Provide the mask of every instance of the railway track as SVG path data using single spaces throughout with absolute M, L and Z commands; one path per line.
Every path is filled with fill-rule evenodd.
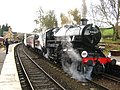
M 31 90 L 30 85 L 26 77 L 21 65 L 20 64 L 20 63 L 16 50 L 17 47 L 15 47 L 15 51 L 14 54 L 16 66 L 18 73 L 19 78 L 21 86 L 22 89 L 25 90 Z
M 120 88 L 120 78 L 113 76 L 109 74 L 104 73 L 103 75 L 99 76 L 93 78 L 90 82 L 92 82 L 98 85 L 107 89 L 108 90 L 120 90 L 119 86 Z
M 114 76 L 120 78 L 120 66 L 118 65 L 114 65 L 116 66 L 111 67 L 109 71 L 106 71 L 106 73 Z
M 32 90 L 30 89 L 34 90 L 34 89 L 30 87 L 35 87 L 35 90 L 41 90 L 41 88 L 44 89 L 51 90 L 51 89 L 53 90 L 120 90 L 118 89 L 112 89 L 119 86 L 119 82 L 115 82 L 114 80 L 110 80 L 109 80 L 108 76 L 104 77 L 105 76 L 95 78 L 94 77 L 92 81 L 84 82 L 80 82 L 76 80 L 72 79 L 71 78 L 71 77 L 62 70 L 56 67 L 55 67 L 45 60 L 40 60 L 41 57 L 42 59 L 42 57 L 35 54 L 35 55 L 32 54 L 34 53 L 27 50 L 23 51 L 23 47 L 21 44 L 20 47 L 18 50 L 19 53 L 20 51 L 19 57 L 20 55 L 21 62 L 25 61 L 25 65 L 24 63 L 23 66 L 27 66 L 27 68 L 25 69 L 27 72 L 25 73 L 29 73 L 31 74 L 26 77 L 26 75 L 21 73 L 24 71 L 24 70 L 22 71 L 23 70 L 18 71 L 22 87 L 25 88 L 22 90 Z M 38 70 L 32 70 L 36 67 L 40 67 L 45 69 L 46 72 L 47 70 L 47 74 L 51 76 L 49 77 L 55 77 L 53 78 L 56 82 L 60 82 L 58 83 L 60 84 L 58 85 L 56 86 L 57 85 L 51 84 L 53 85 L 49 84 L 44 84 L 44 82 L 44 81 L 49 82 L 43 78 L 46 76 L 41 77 L 42 75 L 41 76 L 42 71 Z M 37 66 L 34 67 L 34 66 L 31 67 L 30 65 L 32 64 L 29 64 L 34 62 L 35 63 L 37 63 Z M 28 58 L 30 54 L 30 58 L 34 60 L 31 62 L 30 60 L 29 62 Z M 114 85 L 116 83 L 118 84 L 116 85 L 114 86 L 116 87 L 111 88 L 110 86 Z M 26 51 L 28 52 L 25 54 L 29 54 L 27 57 L 24 53 Z M 33 76 L 32 77 L 29 81 L 28 78 L 29 76 Z M 16 58 L 20 59 L 16 56 L 19 56 L 15 54 L 15 58 Z M 42 85 L 46 85 L 45 88 L 43 88 L 44 86 L 40 86 Z M 61 86 L 63 87 L 59 89 L 59 85 Z M 20 65 L 18 68 L 22 68 Z M 17 61 L 16 63 L 18 65 L 19 65 Z M 43 83 L 41 84 L 36 84 L 38 83 Z M 58 89 L 56 89 L 56 87 L 58 87 Z M 31 84 L 28 83 L 31 82 Z M 54 85 L 55 87 L 55 89 L 54 89 Z M 33 71 L 35 72 L 30 72 Z M 114 81 L 114 83 L 112 82 Z M 45 68 L 46 67 L 48 68 Z M 47 77 L 48 79 L 48 76 Z M 31 86 L 32 85 L 34 86 Z
M 20 61 L 19 62 L 20 62 L 19 66 L 19 68 L 21 64 L 21 67 L 24 72 L 24 76 L 21 77 L 20 80 L 23 85 L 23 87 L 22 85 L 23 90 L 65 90 L 65 88 L 63 87 L 56 81 L 46 72 L 36 63 L 31 59 L 27 53 L 25 53 L 25 50 L 24 52 L 21 46 L 18 46 L 17 51 L 17 56 Z M 19 71 L 20 73 L 23 71 Z M 26 85 L 25 83 L 26 81 L 27 83 Z M 18 64 L 18 62 L 16 63 Z M 24 85 L 23 83 L 24 82 Z
M 80 90 L 78 89 L 78 85 L 82 84 L 82 86 L 86 87 L 83 90 L 86 90 L 87 89 L 87 90 L 91 90 L 92 88 L 93 90 L 108 90 L 105 87 L 103 87 L 98 84 L 96 84 L 91 82 L 79 82 L 80 81 L 74 80 L 77 81 L 78 83 L 77 83 L 78 85 L 76 85 L 76 83 L 74 84 L 71 82 L 71 84 L 69 84 L 70 82 L 67 83 L 68 84 L 72 86 L 73 84 L 74 88 L 72 88 L 71 90 Z M 67 73 L 61 72 L 61 73 L 64 73 L 65 75 L 66 76 L 70 78 L 70 76 Z M 44 61 L 41 61 L 42 63 L 44 63 L 44 61 L 48 62 L 48 60 L 46 61 L 45 59 Z M 39 63 L 39 61 L 38 60 L 35 60 L 35 62 Z M 59 70 L 58 68 L 56 68 L 58 73 L 59 72 L 58 70 Z M 30 54 L 31 57 L 32 54 L 28 52 Z M 66 83 L 62 82 L 63 84 L 66 84 Z M 55 68 L 53 65 L 52 68 Z M 82 89 L 83 87 L 79 87 L 80 88 Z M 59 74 L 59 76 L 63 76 Z M 66 90 L 70 90 L 70 88 Z M 49 62 L 50 64 L 51 62 Z M 54 63 L 52 62 L 52 64 Z M 64 78 L 64 80 L 66 79 Z M 58 81 L 58 78 L 57 78 Z M 62 70 L 62 71 L 64 71 Z M 35 57 L 35 56 L 34 56 Z M 41 65 L 42 66 L 42 65 Z M 48 65 L 49 66 L 49 65 Z M 51 65 L 50 66 L 51 66 Z M 44 66 L 43 67 L 44 67 Z M 57 66 L 58 67 L 58 66 Z M 60 69 L 61 70 L 61 69 Z M 57 76 L 58 76 L 58 75 Z M 70 86 L 69 86 L 70 87 Z
M 110 42 L 100 42 L 98 43 L 104 45 L 109 44 L 113 44 L 120 45 L 120 43 L 118 42 L 114 43 Z
M 120 78 L 106 73 L 105 72 L 102 76 L 106 78 L 111 79 L 111 80 L 117 82 L 115 83 L 120 83 Z

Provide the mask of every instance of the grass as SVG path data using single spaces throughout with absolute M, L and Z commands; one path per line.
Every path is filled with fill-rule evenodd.
M 113 36 L 113 29 L 101 29 L 102 34 L 103 38 L 105 36 Z
M 116 40 L 117 41 L 112 40 L 113 34 L 113 29 L 101 29 L 102 37 L 102 38 L 101 42 L 105 42 L 104 46 L 105 44 L 105 50 L 103 52 L 106 56 L 108 54 L 110 50 L 120 50 L 120 44 L 116 44 L 119 43 L 120 43 L 120 39 Z
M 103 40 L 102 38 L 103 43 L 104 42 L 106 42 L 110 43 L 108 42 L 112 43 L 116 43 L 120 42 L 120 39 L 116 40 L 117 41 L 112 40 L 113 36 L 113 29 L 109 28 L 111 29 L 107 28 L 109 29 L 105 28 L 102 28 L 101 31 Z

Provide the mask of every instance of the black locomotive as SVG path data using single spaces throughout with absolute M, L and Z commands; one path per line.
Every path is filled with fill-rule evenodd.
M 76 63 L 76 70 L 80 72 L 85 73 L 89 70 L 88 68 L 93 66 L 92 73 L 99 75 L 97 74 L 101 74 L 110 68 L 108 67 L 116 64 L 116 60 L 112 60 L 108 57 L 105 56 L 102 51 L 97 44 L 100 42 L 101 37 L 101 33 L 99 27 L 95 25 L 91 24 L 86 24 L 87 19 L 83 19 L 82 25 L 67 25 L 63 27 L 59 27 L 46 30 L 44 33 L 40 33 L 31 37 L 33 37 L 32 39 L 28 37 L 26 40 L 26 45 L 28 45 L 40 52 L 46 57 L 51 60 L 52 60 L 56 63 L 62 66 L 66 66 L 66 68 L 73 64 L 71 63 Z

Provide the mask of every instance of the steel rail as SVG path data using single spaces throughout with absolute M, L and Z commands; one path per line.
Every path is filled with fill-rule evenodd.
M 18 49 L 17 47 L 17 55 L 20 62 L 22 68 L 24 72 L 29 84 L 32 90 L 35 90 L 30 80 L 24 67 L 19 54 Z
M 118 85 L 115 86 L 114 84 L 115 90 L 117 89 L 119 84 L 120 84 L 120 78 L 113 76 L 106 73 L 104 73 L 101 75 L 101 78 L 104 78 L 104 80 L 110 80 L 106 82 L 110 82 L 111 83 L 111 82 L 117 83 Z M 100 82 L 97 82 L 93 80 L 89 80 L 87 79 L 90 83 L 92 83 L 104 88 L 106 88 L 106 90 L 109 90 L 110 88 L 108 85 L 109 85 L 109 83 L 104 84 L 106 83 L 102 84 Z M 103 81 L 103 80 L 102 81 Z M 108 85 L 107 84 L 108 84 Z
M 38 65 L 30 56 L 26 53 L 24 49 L 23 50 L 23 51 L 28 58 L 31 59 L 31 60 L 42 72 L 46 75 L 53 81 L 55 82 L 53 83 L 55 83 L 63 90 L 67 90 L 53 78 L 44 70 L 43 69 L 43 68 Z
M 109 90 L 109 89 L 97 83 L 92 80 L 86 79 L 88 82 L 92 83 L 97 86 L 104 89 L 105 90 Z
M 102 76 L 106 78 L 110 79 L 119 83 L 120 83 L 120 78 L 114 76 L 106 73 L 105 72 Z

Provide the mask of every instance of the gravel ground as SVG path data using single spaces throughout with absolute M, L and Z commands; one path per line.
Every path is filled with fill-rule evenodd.
M 52 64 L 47 60 L 44 58 L 40 56 L 39 57 L 38 59 L 38 55 L 37 57 L 35 53 L 33 53 L 26 48 L 25 47 L 25 52 L 26 50 L 28 54 L 33 57 L 35 62 L 39 65 L 49 74 L 58 82 L 64 87 L 67 89 L 65 90 L 89 90 L 89 86 L 88 85 L 84 86 L 86 85 L 82 85 L 83 83 L 74 79 L 72 79 L 70 75 L 66 74 L 64 71 Z
M 49 74 L 58 82 L 64 87 L 67 89 L 65 90 L 105 90 L 100 88 L 100 87 L 95 86 L 90 83 L 88 83 L 86 82 L 87 83 L 81 82 L 72 78 L 71 77 L 71 76 L 66 73 L 61 69 L 57 67 L 53 64 L 50 63 L 52 62 L 50 62 L 44 58 L 40 56 L 39 55 L 39 59 L 34 52 L 33 54 L 31 50 L 30 52 L 27 48 L 25 48 L 25 52 L 26 50 L 27 52 L 31 57 L 32 55 L 32 57 L 37 64 L 39 65 Z

